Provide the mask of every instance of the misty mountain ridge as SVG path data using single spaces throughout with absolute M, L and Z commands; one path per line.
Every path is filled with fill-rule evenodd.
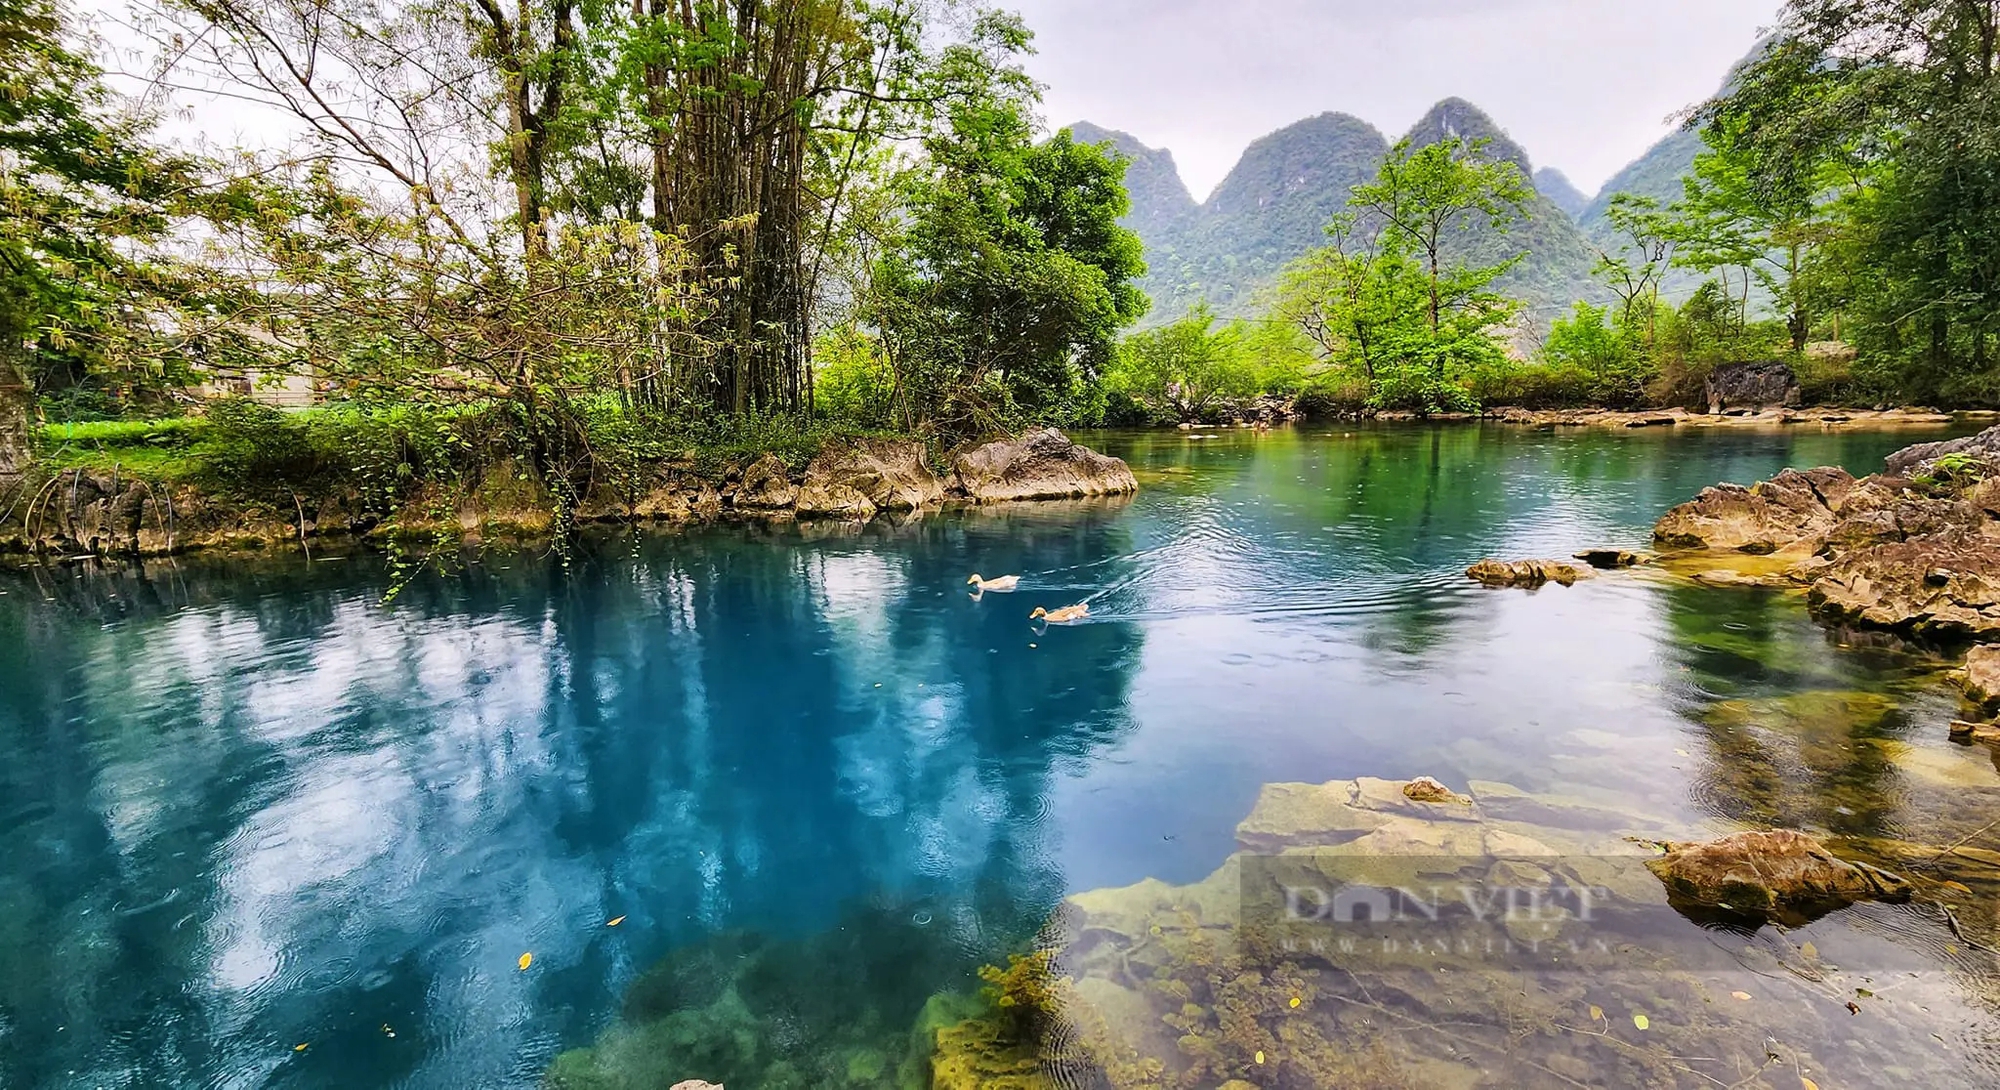
M 1133 209 L 1125 222 L 1145 241 L 1150 272 L 1141 284 L 1155 303 L 1147 324 L 1171 322 L 1205 300 L 1223 316 L 1246 316 L 1258 310 L 1285 266 L 1326 243 L 1325 226 L 1347 206 L 1354 187 L 1374 180 L 1392 142 L 1370 123 L 1343 113 L 1326 113 L 1297 122 L 1254 141 L 1206 202 L 1194 202 L 1168 151 L 1148 147 L 1133 136 L 1086 122 L 1069 127 L 1076 140 L 1109 144 L 1132 161 L 1126 178 Z M 1501 233 L 1484 227 L 1469 230 L 1453 246 L 1463 260 L 1495 263 L 1522 252 L 1527 256 L 1501 281 L 1501 288 L 1525 299 L 1538 316 L 1566 311 L 1573 300 L 1592 293 L 1591 269 L 1596 256 L 1572 212 L 1550 194 L 1537 191 L 1524 210 L 1524 218 Z M 1435 105 L 1404 136 L 1417 148 L 1450 138 L 1481 144 L 1488 159 L 1513 162 L 1531 182 L 1537 176 L 1527 152 L 1486 113 L 1464 99 L 1448 98 Z M 1576 207 L 1585 200 L 1566 181 L 1556 195 Z
M 1271 133 L 1252 143 L 1226 178 L 1204 203 L 1192 198 L 1168 150 L 1151 148 L 1128 134 L 1085 123 L 1070 127 L 1078 140 L 1109 143 L 1133 161 L 1126 178 L 1134 209 L 1125 222 L 1145 241 L 1150 271 L 1141 284 L 1155 302 L 1146 324 L 1169 323 L 1205 299 L 1223 316 L 1248 316 L 1261 308 L 1286 264 L 1327 243 L 1324 230 L 1331 217 L 1346 208 L 1353 187 L 1373 180 L 1391 141 L 1372 125 L 1349 114 L 1322 113 Z M 1498 285 L 1527 302 L 1531 317 L 1545 322 L 1568 311 L 1577 299 L 1604 303 L 1610 294 L 1592 275 L 1599 251 L 1616 252 L 1622 241 L 1607 219 L 1611 197 L 1626 191 L 1669 205 L 1684 197 L 1683 183 L 1705 145 L 1698 133 L 1677 129 L 1612 177 L 1595 196 L 1585 196 L 1559 169 L 1535 167 L 1526 150 L 1480 108 L 1460 98 L 1446 98 L 1433 107 L 1405 135 L 1417 147 L 1451 137 L 1484 144 L 1487 158 L 1515 163 L 1535 191 L 1522 220 L 1503 232 L 1477 227 L 1455 242 L 1459 258 L 1484 263 L 1525 255 Z M 1700 284 L 1701 275 L 1688 270 L 1673 270 L 1663 285 L 1668 297 L 1685 297 Z M 1726 94 L 1737 72 L 1767 46 L 1762 41 L 1729 72 L 1718 92 Z

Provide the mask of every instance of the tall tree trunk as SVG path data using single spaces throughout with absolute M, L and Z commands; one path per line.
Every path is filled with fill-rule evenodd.
M 32 455 L 30 401 L 29 389 L 12 361 L 0 358 L 0 513 L 16 498 L 11 494 L 19 487 Z

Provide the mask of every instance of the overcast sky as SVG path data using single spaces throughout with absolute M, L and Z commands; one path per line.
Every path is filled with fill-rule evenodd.
M 1173 152 L 1192 193 L 1201 200 L 1217 185 L 1252 139 L 1326 110 L 1355 114 L 1396 138 L 1438 100 L 1456 94 L 1482 107 L 1526 149 L 1537 167 L 1555 165 L 1588 195 L 1670 129 L 1667 117 L 1710 94 L 1774 19 L 1780 0 L 1000 0 L 1027 18 L 1040 49 L 1029 70 L 1047 86 L 1045 113 L 1053 126 L 1088 120 Z

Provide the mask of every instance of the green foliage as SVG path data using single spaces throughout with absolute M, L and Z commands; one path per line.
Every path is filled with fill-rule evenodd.
M 1180 422 L 1200 422 L 1224 400 L 1252 397 L 1261 391 L 1260 375 L 1240 329 L 1232 326 L 1217 329 L 1214 315 L 1203 306 L 1181 320 L 1160 329 L 1134 334 L 1123 343 L 1105 381 L 1107 391 L 1153 407 L 1156 413 Z
M 1501 231 L 1518 217 L 1529 192 L 1515 163 L 1487 161 L 1483 148 L 1447 138 L 1419 149 L 1401 144 L 1386 159 L 1375 182 L 1355 188 L 1352 210 L 1335 218 L 1327 229 L 1332 244 L 1295 263 L 1285 272 L 1274 315 L 1316 346 L 1330 370 L 1360 375 L 1367 383 L 1369 407 L 1430 413 L 1472 411 L 1478 402 L 1464 384 L 1466 375 L 1505 360 L 1498 334 L 1520 307 L 1492 287 L 1517 262 L 1518 255 L 1488 265 L 1468 265 L 1455 255 L 1454 242 L 1467 230 Z
M 1696 115 L 1729 171 L 1712 187 L 1770 213 L 1787 229 L 1778 242 L 1792 278 L 1780 306 L 1788 313 L 1795 347 L 1827 311 L 1844 316 L 1843 331 L 1863 352 L 1857 372 L 1868 385 L 1893 387 L 1906 399 L 1979 398 L 2000 385 L 1984 375 L 1995 368 L 2000 318 L 2000 226 L 1990 212 L 2000 201 L 2000 144 L 1992 118 L 2000 93 L 2000 52 L 1991 5 L 1960 0 L 1791 0 L 1783 7 L 1776 37 L 1728 91 Z
M 190 378 L 192 364 L 226 359 L 243 346 L 241 338 L 222 328 L 195 339 L 176 332 L 184 324 L 198 325 L 235 294 L 214 271 L 170 257 L 160 244 L 192 216 L 231 218 L 245 210 L 239 189 L 203 179 L 205 164 L 161 152 L 147 143 L 145 118 L 123 114 L 93 62 L 69 45 L 65 13 L 54 0 L 0 0 L 0 149 L 0 387 L 22 380 L 38 394 L 85 388 L 108 400 L 157 401 Z
M 817 342 L 814 357 L 816 410 L 824 418 L 862 428 L 887 428 L 895 425 L 895 374 L 876 339 L 849 325 L 822 335 Z
M 1147 302 L 1133 282 L 1144 270 L 1138 238 L 1117 224 L 1129 206 L 1122 182 L 1124 164 L 1094 145 L 1078 144 L 1065 132 L 1038 144 L 1031 122 L 1037 91 L 1016 64 L 1030 37 L 1015 18 L 982 15 L 973 43 L 948 52 L 946 66 L 959 89 L 924 137 L 927 160 L 903 174 L 898 185 L 909 214 L 876 263 L 863 314 L 882 332 L 882 344 L 897 381 L 899 424 L 959 439 L 1029 420 L 1070 421 L 1096 416 L 1096 380 L 1111 360 L 1118 330 L 1142 314 Z

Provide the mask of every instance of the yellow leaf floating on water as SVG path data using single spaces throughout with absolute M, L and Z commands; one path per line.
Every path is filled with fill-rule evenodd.
M 1650 1027 L 1650 1019 L 1645 1014 L 1633 1015 L 1633 1022 L 1636 1028 L 1642 1031 L 1647 1031 Z
M 1818 958 L 1818 951 L 1816 947 L 1812 942 L 1808 941 L 1801 946 L 1800 953 L 1807 959 L 1812 960 Z
M 303 1052 L 309 1047 L 308 1043 L 301 1043 L 293 1047 L 293 1052 Z
M 622 915 L 607 922 L 606 926 L 611 927 L 616 927 L 622 924 L 627 917 Z
M 1819 1090 L 1818 1084 L 1813 1080 L 1808 1077 L 1801 1075 L 1802 1090 Z
M 1944 887 L 1960 893 L 1970 894 L 1973 892 L 1970 887 L 1958 882 L 1948 880 L 1941 883 Z
M 1290 1001 L 1290 1007 L 1297 1010 L 1301 1005 L 1301 999 L 1297 997 L 1293 997 Z
M 1593 1021 L 1604 1021 L 1604 1013 L 1600 1007 L 1596 1005 L 1592 1005 L 1589 1009 L 1590 1016 Z
M 1255 1053 L 1255 1062 L 1259 1065 L 1263 1065 L 1265 1062 L 1265 1055 L 1263 1051 L 1260 1050 Z
M 523 953 L 518 960 L 518 966 L 521 971 L 525 971 L 531 966 L 534 956 L 530 953 Z
M 1736 991 L 1731 993 L 1732 997 L 1740 1001 L 1749 1001 L 1753 998 L 1751 994 L 1741 991 Z

